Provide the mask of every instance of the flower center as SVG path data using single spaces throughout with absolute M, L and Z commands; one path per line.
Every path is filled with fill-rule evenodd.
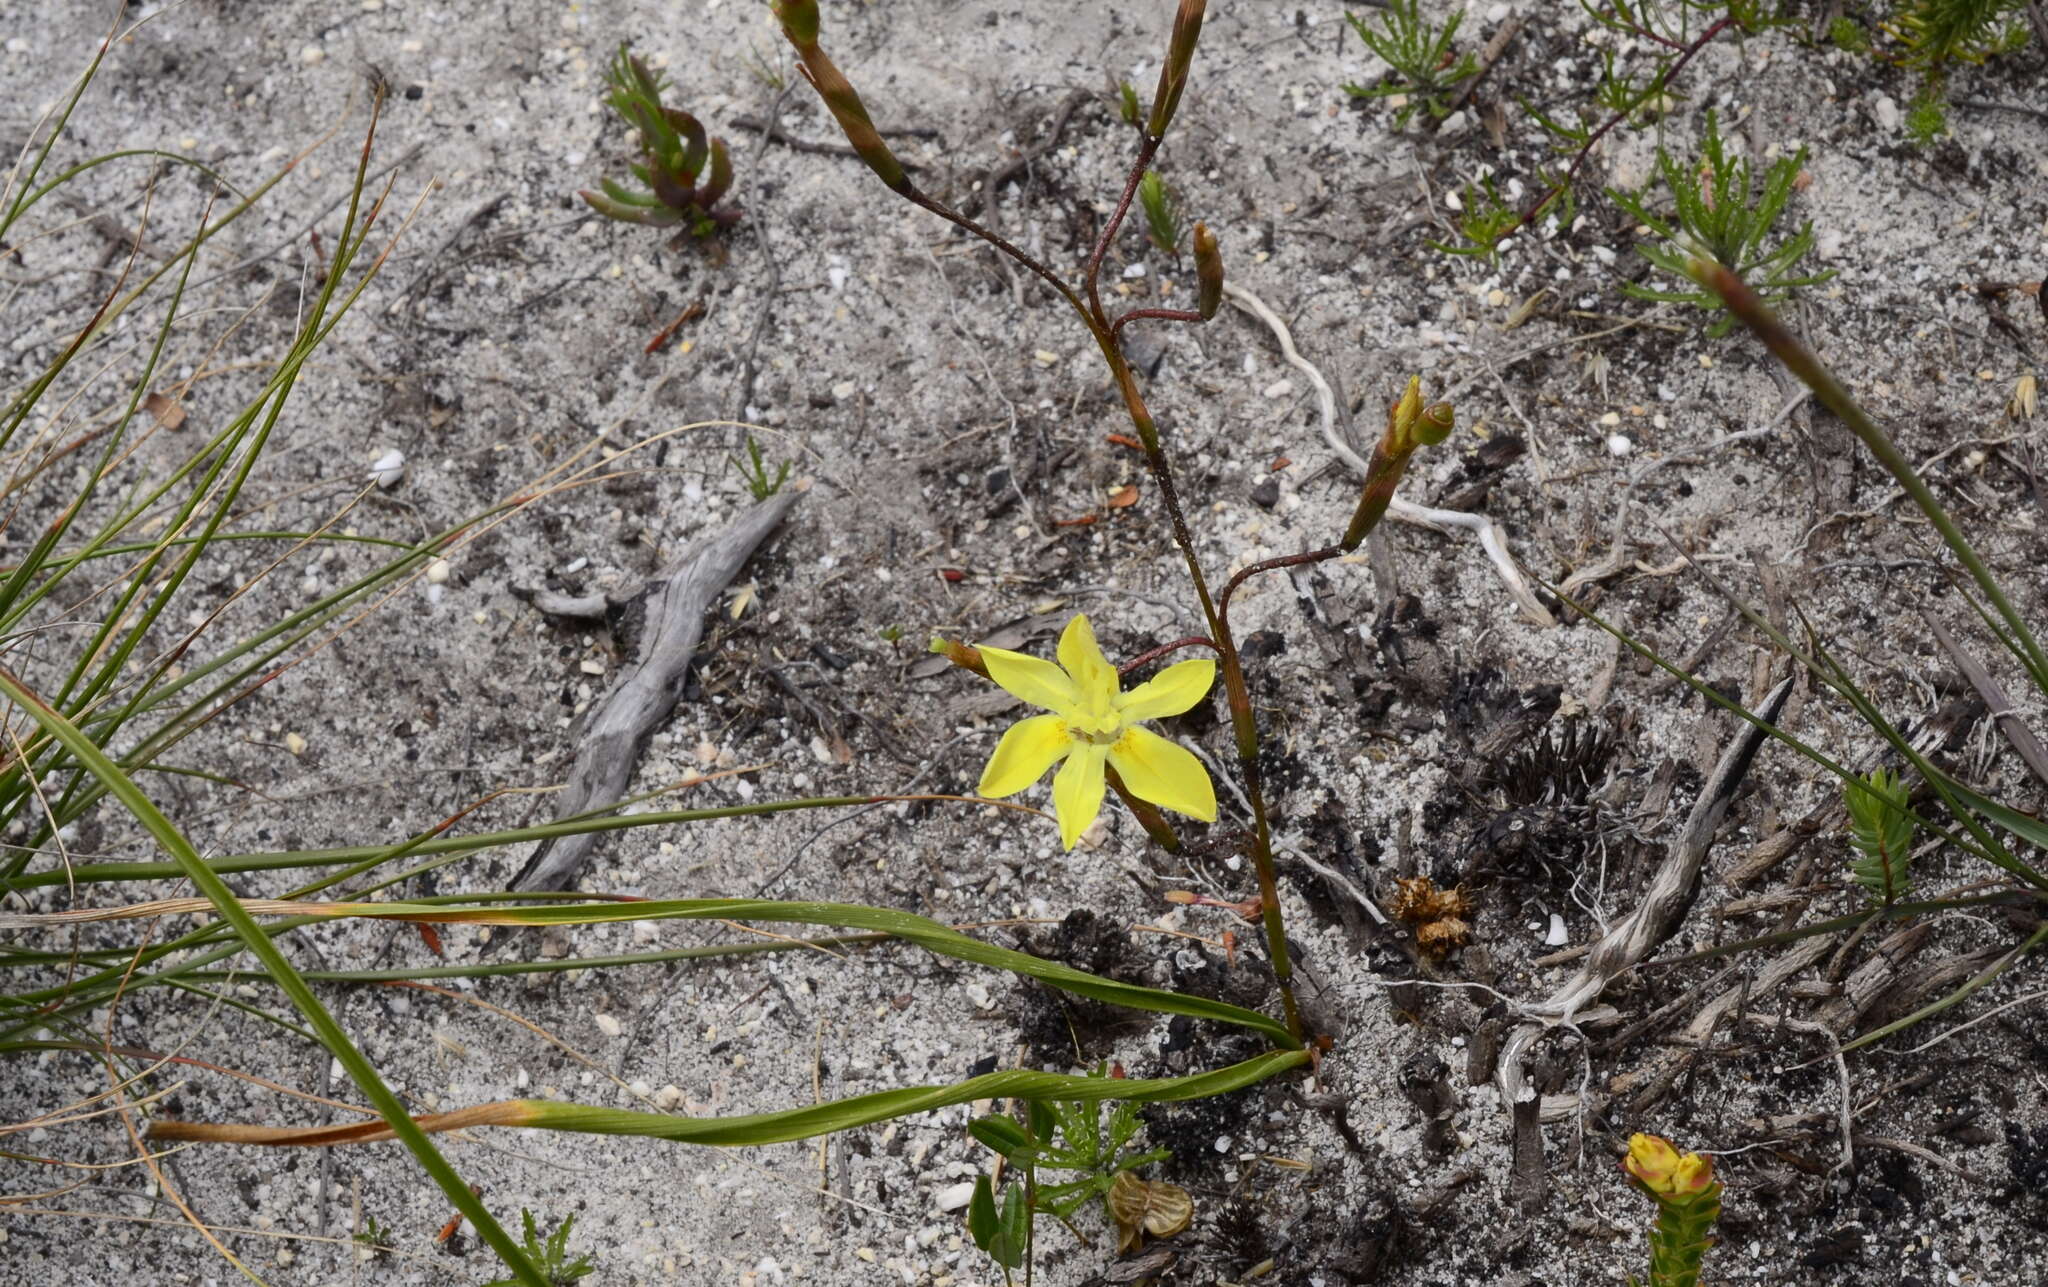
M 1115 713 L 1097 715 L 1075 712 L 1064 717 L 1064 727 L 1068 734 L 1076 739 L 1099 745 L 1112 745 L 1119 739 L 1123 731 L 1122 722 Z

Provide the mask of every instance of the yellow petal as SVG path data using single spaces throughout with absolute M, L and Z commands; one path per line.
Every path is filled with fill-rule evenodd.
M 980 795 L 993 798 L 1007 797 L 1032 785 L 1056 762 L 1066 755 L 1073 743 L 1058 715 L 1043 715 L 1025 719 L 1013 725 L 1006 731 L 984 769 L 977 790 Z
M 1161 718 L 1180 714 L 1194 707 L 1211 690 L 1216 672 L 1216 663 L 1210 659 L 1188 659 L 1172 665 L 1151 679 L 1121 695 L 1116 702 L 1117 712 L 1124 721 L 1131 722 Z
M 1085 741 L 1075 741 L 1053 785 L 1053 797 L 1064 848 L 1071 851 L 1080 836 L 1099 815 L 1106 788 L 1104 764 L 1108 748 Z
M 1003 649 L 983 646 L 979 651 L 991 679 L 1014 696 L 1026 702 L 1047 710 L 1062 711 L 1075 708 L 1079 703 L 1076 687 L 1067 674 L 1051 662 Z
M 1120 684 L 1117 670 L 1101 652 L 1089 622 L 1083 613 L 1072 618 L 1063 632 L 1058 647 L 1059 661 L 1072 680 L 1081 700 L 1082 708 L 1092 714 L 1103 716 L 1111 712 Z
M 1213 785 L 1203 764 L 1192 752 L 1144 728 L 1128 728 L 1109 751 L 1109 760 L 1127 787 L 1137 797 L 1205 822 L 1213 822 L 1218 814 Z

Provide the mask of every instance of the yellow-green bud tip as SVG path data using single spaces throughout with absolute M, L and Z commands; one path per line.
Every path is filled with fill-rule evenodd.
M 1455 412 L 1450 403 L 1436 403 L 1424 408 L 1415 426 L 1415 436 L 1422 443 L 1432 445 L 1440 443 L 1448 437 L 1455 425 Z
M 772 8 L 788 39 L 799 48 L 817 44 L 821 17 L 815 0 L 774 0 Z
M 1213 317 L 1220 306 L 1224 281 L 1224 267 L 1217 240 L 1205 223 L 1197 222 L 1193 228 L 1192 241 L 1198 279 L 1198 312 L 1205 321 Z

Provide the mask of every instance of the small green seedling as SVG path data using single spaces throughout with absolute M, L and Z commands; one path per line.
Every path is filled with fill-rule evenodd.
M 1555 214 L 1562 225 L 1569 225 L 1575 216 L 1576 208 L 1570 184 L 1561 182 L 1552 184 L 1545 178 L 1551 192 L 1538 207 L 1527 215 L 1506 202 L 1489 175 L 1476 184 L 1467 184 L 1460 195 L 1457 228 L 1461 240 L 1456 243 L 1429 242 L 1431 248 L 1450 255 L 1491 258 L 1499 252 L 1501 240 L 1525 223 L 1535 221 L 1549 214 Z
M 1178 201 L 1158 171 L 1147 170 L 1139 186 L 1139 200 L 1146 219 L 1148 240 L 1161 251 L 1178 258 L 1183 234 L 1182 217 Z
M 778 493 L 787 481 L 793 462 L 786 459 L 780 462 L 771 480 L 760 444 L 750 433 L 746 442 L 747 460 L 743 461 L 731 456 L 726 459 L 747 484 L 749 492 L 756 501 L 763 501 Z
M 680 109 L 664 107 L 660 97 L 668 82 L 622 46 L 607 73 L 610 107 L 639 134 L 641 160 L 630 165 L 631 174 L 648 190 L 638 192 L 608 178 L 599 180 L 602 191 L 582 190 L 579 195 L 596 211 L 614 220 L 664 227 L 676 227 L 703 238 L 738 221 L 740 210 L 717 208 L 733 182 L 732 166 L 723 140 L 710 138 L 697 118 Z
M 999 1200 L 997 1186 L 987 1175 L 978 1178 L 968 1214 L 969 1236 L 1007 1272 L 1027 1258 L 1034 1216 L 1044 1211 L 1072 1229 L 1072 1216 L 1091 1200 L 1101 1199 L 1106 1216 L 1119 1231 L 1119 1252 L 1136 1245 L 1143 1232 L 1165 1237 L 1184 1229 L 1192 1214 L 1192 1203 L 1177 1185 L 1138 1180 L 1135 1171 L 1171 1156 L 1167 1149 L 1135 1150 L 1129 1146 L 1141 1128 L 1137 1104 L 1122 1100 L 1110 1106 L 1106 1121 L 1099 1101 L 1030 1101 L 1023 1122 L 1007 1116 L 987 1116 L 970 1121 L 969 1133 L 1024 1176 L 1023 1184 L 1004 1185 Z M 1080 1173 L 1075 1179 L 1046 1184 L 1037 1177 L 1042 1169 Z M 1100 1067 L 1091 1076 L 1108 1076 Z
M 594 1269 L 587 1254 L 568 1261 L 567 1243 L 575 1219 L 574 1215 L 567 1216 L 558 1228 L 543 1243 L 539 1238 L 536 1223 L 530 1211 L 522 1208 L 525 1248 L 527 1255 L 539 1268 L 551 1287 L 565 1287 L 593 1273 Z M 521 1280 L 515 1277 L 491 1281 L 484 1287 L 523 1287 Z
M 1127 124 L 1135 128 L 1142 128 L 1144 121 L 1144 112 L 1134 86 L 1128 81 L 1122 81 L 1118 87 L 1120 118 Z
M 1393 79 L 1377 85 L 1346 84 L 1342 87 L 1355 98 L 1406 96 L 1396 115 L 1396 123 L 1404 128 L 1419 109 L 1427 112 L 1433 120 L 1449 115 L 1455 86 L 1478 73 L 1478 65 L 1473 55 L 1454 56 L 1451 47 L 1464 16 L 1462 11 L 1454 12 L 1440 29 L 1420 17 L 1420 0 L 1390 0 L 1375 26 L 1355 15 L 1346 14 L 1351 27 L 1367 46 L 1393 69 Z
M 1680 161 L 1660 147 L 1657 152 L 1658 175 L 1669 192 L 1675 209 L 1668 215 L 1652 212 L 1645 192 L 1633 194 L 1610 188 L 1610 196 L 1627 213 L 1657 237 L 1659 242 L 1639 244 L 1638 250 L 1651 264 L 1686 281 L 1688 289 L 1663 289 L 1627 282 L 1621 290 L 1634 299 L 1687 303 L 1720 311 L 1720 298 L 1693 283 L 1689 263 L 1702 257 L 1726 266 L 1748 282 L 1767 302 L 1780 303 L 1799 287 L 1829 280 L 1835 272 L 1797 274 L 1796 267 L 1812 248 L 1814 239 L 1810 220 L 1789 237 L 1770 245 L 1773 227 L 1789 201 L 1806 156 L 1804 148 L 1769 165 L 1760 193 L 1752 199 L 1752 169 L 1749 159 L 1731 156 L 1719 131 L 1716 114 L 1709 110 L 1698 160 Z M 1717 338 L 1731 330 L 1736 319 L 1724 311 L 1708 330 Z
M 2000 54 L 2013 52 L 2025 46 L 2029 34 L 2022 15 L 2024 0 L 1911 0 L 1886 28 L 1903 46 L 1903 63 L 1937 77 L 1956 62 L 1976 64 Z
M 1844 802 L 1849 814 L 1852 847 L 1859 856 L 1850 864 L 1853 877 L 1873 899 L 1890 906 L 1904 898 L 1910 886 L 1908 864 L 1915 837 L 1915 824 L 1899 776 L 1881 768 L 1873 770 L 1867 777 L 1844 785 Z

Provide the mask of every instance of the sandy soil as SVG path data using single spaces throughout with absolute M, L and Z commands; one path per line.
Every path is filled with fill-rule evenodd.
M 635 780 L 647 790 L 715 765 L 764 767 L 692 790 L 689 802 L 907 790 L 968 792 L 1008 715 L 974 678 L 914 667 L 931 632 L 1047 650 L 1059 621 L 1085 609 L 1115 656 L 1196 628 L 1184 571 L 1087 337 L 1045 291 L 837 157 L 769 145 L 737 120 L 775 118 L 798 141 L 836 142 L 759 4 L 192 0 L 115 49 L 62 155 L 147 146 L 187 152 L 246 184 L 334 130 L 254 217 L 206 254 L 185 363 L 228 331 L 232 360 L 275 359 L 339 220 L 371 74 L 392 88 L 374 153 L 410 221 L 392 259 L 302 382 L 251 488 L 280 527 L 326 522 L 385 451 L 407 456 L 404 483 L 361 499 L 348 524 L 411 540 L 513 495 L 577 450 L 674 436 L 460 548 L 445 584 L 418 583 L 181 750 L 244 787 L 167 779 L 163 802 L 206 853 L 395 841 L 500 789 L 560 782 L 584 711 L 632 641 L 543 617 L 518 591 L 629 586 L 749 501 L 728 460 L 748 419 L 811 491 L 720 612 L 689 689 Z M 1783 951 L 1654 968 L 1609 991 L 1610 1018 L 1545 1044 L 1537 1080 L 1588 1109 L 1545 1128 L 1547 1195 L 1528 1209 L 1509 1184 L 1510 1123 L 1482 1060 L 1492 1003 L 1543 999 L 1574 967 L 1552 960 L 1631 908 L 1736 724 L 1579 623 L 1542 627 L 1519 615 L 1471 539 L 1391 526 L 1395 586 L 1359 558 L 1260 583 L 1234 614 L 1253 647 L 1284 854 L 1306 854 L 1385 902 L 1397 874 L 1471 882 L 1474 946 L 1430 964 L 1292 856 L 1282 881 L 1315 1022 L 1335 1040 L 1321 1075 L 1151 1117 L 1199 1216 L 1177 1243 L 1179 1282 L 1230 1282 L 1267 1257 L 1281 1283 L 1593 1284 L 1638 1268 L 1647 1211 L 1614 1164 L 1635 1129 L 1721 1152 L 1729 1205 L 1715 1280 L 2028 1284 L 2048 1247 L 2039 1192 L 2018 1185 L 2005 1130 L 2046 1123 L 2048 1027 L 2021 1007 L 1917 1054 L 1951 1017 L 1836 1067 L 1831 1037 L 1754 1020 L 1776 1014 L 1862 1032 L 1940 993 L 1919 972 L 2023 937 L 2017 913 L 1931 917 L 1866 1009 L 1842 1009 L 1881 936 L 1843 940 L 1701 1038 L 1684 1030 L 1709 1000 L 1758 977 Z M 1582 588 L 1614 620 L 1749 702 L 1787 671 L 1679 551 L 1745 598 L 1803 612 L 1900 721 L 1924 720 L 1961 691 L 1918 611 L 1970 630 L 1921 525 L 1842 427 L 1789 394 L 1753 344 L 1619 295 L 1644 270 L 1626 220 L 1588 186 L 1572 227 L 1526 235 L 1497 264 L 1436 253 L 1456 190 L 1485 173 L 1523 193 L 1553 156 L 1510 103 L 1504 144 L 1476 118 L 1405 132 L 1340 87 L 1382 74 L 1330 5 L 1214 0 L 1193 84 L 1159 167 L 1371 432 L 1408 372 L 1458 403 L 1460 433 L 1417 465 L 1409 496 L 1490 514 L 1537 577 L 1607 568 Z M 1766 156 L 1805 144 L 1812 183 L 1793 202 L 1837 276 L 1792 313 L 1956 508 L 2033 621 L 2046 622 L 2038 424 L 2004 417 L 2015 379 L 2048 366 L 2048 329 L 2032 298 L 1981 294 L 1979 281 L 2038 281 L 2048 260 L 2048 122 L 2040 112 L 1959 106 L 1950 140 L 1915 150 L 1897 125 L 1913 79 L 1778 33 L 1702 53 L 1667 129 L 1687 139 L 1711 104 Z M 431 1109 L 523 1096 L 737 1114 L 1021 1064 L 1066 1069 L 1114 1056 L 1137 1076 L 1189 1071 L 1237 1055 L 1234 1038 L 1086 1008 L 906 950 L 492 980 L 444 995 L 361 988 L 327 996 L 391 1081 Z M 1122 813 L 1070 855 L 1047 820 L 956 806 L 735 821 L 606 841 L 584 887 L 655 896 L 766 894 L 877 903 L 955 921 L 1044 920 L 994 936 L 1131 979 L 1272 1004 L 1252 938 L 1228 966 L 1212 945 L 1231 914 L 1167 906 L 1167 888 L 1249 896 L 1235 800 L 1182 859 L 1160 855 Z M 447 1145 L 498 1214 L 573 1215 L 602 1283 L 999 1281 L 938 1198 L 984 1164 L 962 1109 L 749 1154 L 499 1130 Z M 927 189 L 959 201 L 1080 98 L 1056 144 L 987 204 L 997 227 L 1056 264 L 1078 263 L 1133 154 L 1109 83 L 1151 84 L 1168 4 L 828 3 L 828 42 Z M 1147 330 L 1153 405 L 1172 441 L 1210 573 L 1331 540 L 1356 493 L 1324 439 L 1312 389 L 1260 324 L 1229 308 L 1207 327 Z M 472 1236 L 432 1241 L 451 1211 L 392 1144 L 321 1155 L 204 1147 L 177 1154 L 166 1177 L 272 1283 L 479 1282 L 492 1275 Z M 603 62 L 626 37 L 680 83 L 679 99 L 733 144 L 745 219 L 716 253 L 589 217 L 572 192 L 624 166 L 625 134 L 600 106 Z M 1728 873 L 1833 794 L 1811 764 L 1767 749 L 1720 833 L 1697 906 L 1663 957 L 1855 910 L 1836 826 L 1739 889 Z M 38 1205 L 100 1216 L 0 1213 L 10 1282 L 228 1282 L 234 1274 L 133 1166 Z M 154 993 L 122 1006 L 116 1033 L 347 1099 L 323 1055 L 246 1015 Z M 92 52 L 104 5 L 0 4 L 0 141 L 11 153 Z M 1577 11 L 1522 4 L 1528 22 L 1479 95 L 1523 94 L 1554 111 L 1584 103 L 1598 59 Z M 1574 798 L 1528 804 L 1510 757 L 1574 726 L 1612 738 Z M 310 1123 L 328 1111 L 193 1069 L 176 1108 L 203 1120 Z M 75 276 L 15 298 L 9 384 L 90 312 Z M 433 963 L 412 933 L 336 926 L 292 940 L 308 968 Z M 339 555 L 284 567 L 232 610 L 236 630 L 292 608 L 361 568 Z M 588 955 L 713 940 L 720 931 L 670 924 L 518 939 L 512 953 Z M 11 1060 L 10 1120 L 105 1088 L 95 1065 Z M 1131 300 L 1186 302 L 1193 274 L 1126 232 L 1106 274 Z M 1989 721 L 1962 719 L 1950 750 L 1968 774 L 2040 806 Z M 1875 750 L 1848 711 L 1800 686 L 1787 724 L 1850 762 Z M 1957 98 L 2040 107 L 2040 50 L 1958 77 Z M 1089 1282 L 1110 1259 L 1097 1220 L 1043 1238 L 1043 1281 Z M 82 225 L 7 262 L 10 278 L 103 259 L 109 243 Z M 117 1124 L 35 1132 L 30 1150 L 112 1162 L 130 1150 Z M 150 219 L 169 241 L 200 218 L 206 187 L 178 171 L 158 184 Z M 135 225 L 145 166 L 98 171 L 81 206 Z M 258 377 L 230 372 L 195 387 L 192 419 L 217 425 Z M 525 858 L 514 851 L 438 873 L 438 892 L 494 887 Z M 1622 133 L 1594 162 L 1616 183 L 1647 175 L 1653 140 Z M 547 796 L 510 795 L 464 820 L 478 829 L 545 819 Z M 403 1253 L 360 1264 L 333 1242 L 373 1218 Z M 2037 986 L 2025 963 L 1955 1013 L 1972 1018 Z M 1209 710 L 1173 730 L 1224 765 L 1230 737 Z M 75 844 L 128 857 L 148 848 L 111 816 Z M 1938 851 L 1916 877 L 1933 892 L 1986 874 Z M 451 961 L 505 956 L 476 933 L 448 934 Z M 8 1162 L 8 1193 L 50 1188 L 50 1171 Z M 225 558 L 215 597 L 262 566 L 253 552 Z M 693 302 L 703 307 L 658 354 L 646 344 Z M 1471 14 L 1476 47 L 1516 6 Z

